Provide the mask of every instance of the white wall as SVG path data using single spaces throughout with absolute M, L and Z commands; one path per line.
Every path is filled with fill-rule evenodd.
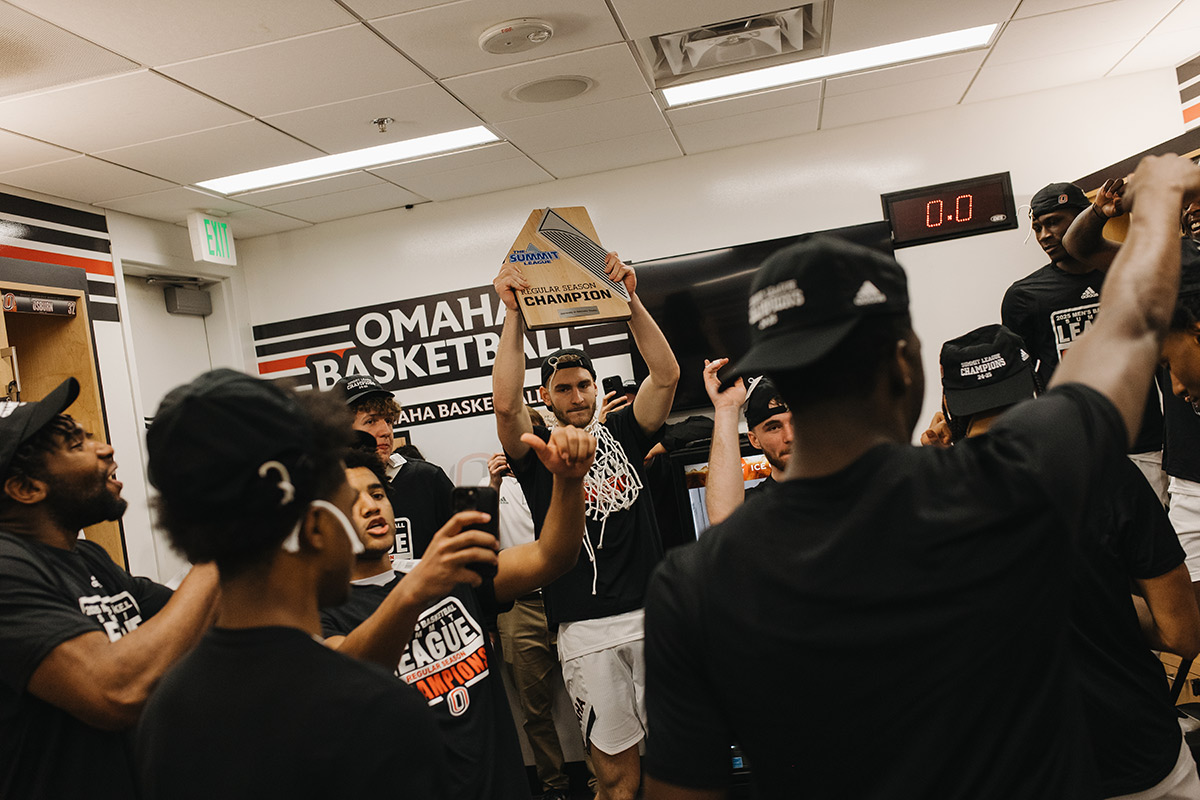
M 879 193 L 1010 170 L 1018 205 L 1044 184 L 1083 175 L 1183 133 L 1173 70 L 1162 70 L 736 148 L 535 186 L 326 223 L 311 228 L 240 242 L 253 325 L 488 283 L 531 209 L 548 206 L 586 205 L 603 243 L 635 261 L 882 219 Z M 936 409 L 938 392 L 937 352 L 942 341 L 998 319 L 1001 296 L 1009 283 L 1046 263 L 1040 249 L 1023 229 L 901 250 L 897 257 L 908 270 L 916 328 L 925 345 L 928 392 L 924 419 Z M 482 454 L 497 447 L 492 420 L 483 418 L 413 427 L 414 441 L 457 480 L 473 481 Z M 400 392 L 400 401 L 410 403 L 489 390 L 487 378 Z

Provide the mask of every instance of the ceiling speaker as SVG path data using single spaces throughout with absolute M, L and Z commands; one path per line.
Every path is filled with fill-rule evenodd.
M 501 23 L 485 31 L 479 38 L 479 47 L 486 52 L 499 55 L 524 52 L 540 46 L 549 40 L 553 34 L 553 26 L 544 20 L 529 18 L 522 18 Z
M 522 102 L 533 103 L 546 103 L 562 101 L 575 97 L 585 92 L 595 84 L 593 80 L 583 76 L 557 76 L 555 77 L 542 79 L 523 84 L 512 89 L 509 93 L 512 98 Z

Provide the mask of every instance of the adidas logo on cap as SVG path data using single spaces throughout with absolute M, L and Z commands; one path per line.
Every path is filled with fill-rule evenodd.
M 857 307 L 861 307 L 871 305 L 875 305 L 887 302 L 887 297 L 869 280 L 863 282 L 853 300 L 853 304 Z
M 1094 299 L 1099 298 L 1099 293 L 1095 291 L 1095 289 L 1089 286 L 1085 290 L 1081 295 L 1081 299 Z

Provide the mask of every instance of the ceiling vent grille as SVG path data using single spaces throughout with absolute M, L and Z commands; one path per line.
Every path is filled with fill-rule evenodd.
M 781 63 L 822 55 L 824 34 L 824 1 L 817 0 L 798 7 L 709 25 L 698 28 L 654 36 L 641 42 L 643 52 L 653 63 L 652 70 L 658 88 L 691 78 L 700 77 L 715 77 L 724 72 L 741 71 L 747 62 Z

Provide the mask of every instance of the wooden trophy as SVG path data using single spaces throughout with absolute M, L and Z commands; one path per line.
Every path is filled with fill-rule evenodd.
M 510 250 L 506 260 L 519 266 L 532 288 L 516 292 L 518 307 L 527 328 L 535 330 L 630 319 L 629 295 L 623 283 L 610 281 L 605 268 L 606 251 L 598 242 L 598 237 L 584 207 L 533 210 Z

